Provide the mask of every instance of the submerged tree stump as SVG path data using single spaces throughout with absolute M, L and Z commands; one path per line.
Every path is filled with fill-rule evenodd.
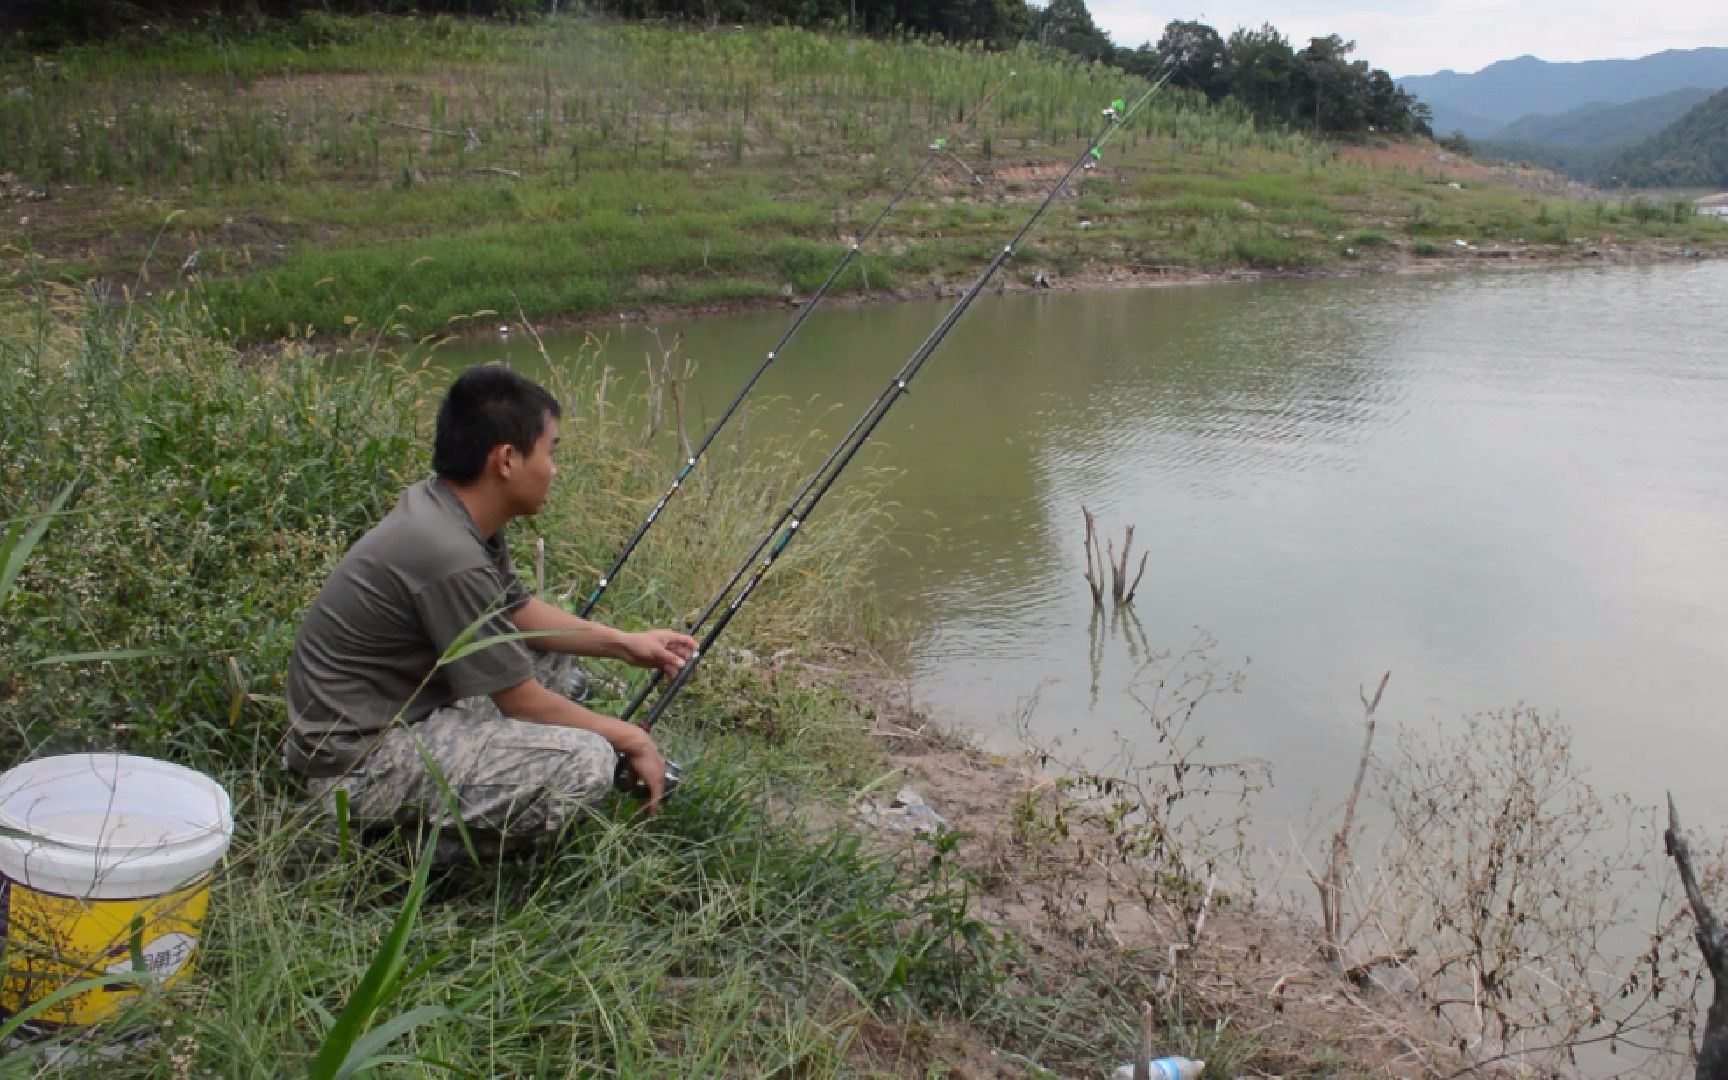
M 1132 603 L 1146 569 L 1148 553 L 1143 552 L 1136 573 L 1130 582 L 1128 575 L 1128 568 L 1134 532 L 1134 525 L 1126 525 L 1123 546 L 1119 559 L 1116 553 L 1113 542 L 1101 543 L 1097 531 L 1094 515 L 1083 505 L 1084 532 L 1083 543 L 1086 559 L 1085 579 L 1090 589 L 1095 609 L 1101 610 L 1104 606 L 1105 570 L 1109 571 L 1111 596 L 1117 608 Z
M 1728 1080 L 1728 937 L 1705 899 L 1692 863 L 1690 849 L 1683 833 L 1671 794 L 1669 798 L 1669 825 L 1664 834 L 1666 852 L 1675 860 L 1697 926 L 1695 936 L 1712 977 L 1714 989 L 1700 1045 L 1696 1074 L 1697 1080 Z

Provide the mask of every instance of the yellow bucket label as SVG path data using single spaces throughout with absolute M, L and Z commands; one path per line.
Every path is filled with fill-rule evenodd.
M 133 899 L 80 899 L 42 892 L 0 875 L 0 928 L 3 932 L 4 969 L 0 976 L 0 1017 L 15 1014 L 73 981 L 103 974 L 147 970 L 159 977 L 159 985 L 172 985 L 189 974 L 208 900 L 209 874 L 162 895 Z M 122 1010 L 137 990 L 137 983 L 117 982 L 72 995 L 39 1013 L 32 1021 L 42 1026 L 85 1025 L 108 1019 Z

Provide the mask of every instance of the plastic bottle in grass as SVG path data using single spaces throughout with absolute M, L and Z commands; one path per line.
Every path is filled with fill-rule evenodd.
M 1206 1062 L 1179 1056 L 1166 1056 L 1149 1061 L 1149 1074 L 1152 1080 L 1199 1080 L 1204 1071 Z M 1113 1074 L 1112 1080 L 1134 1080 L 1134 1064 L 1128 1063 L 1119 1066 Z

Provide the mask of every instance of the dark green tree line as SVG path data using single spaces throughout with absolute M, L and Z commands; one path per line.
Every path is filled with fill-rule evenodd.
M 1394 82 L 1388 73 L 1352 56 L 1355 46 L 1336 35 L 1313 38 L 1299 51 L 1273 26 L 1236 29 L 1227 40 L 1212 27 L 1196 21 L 1170 21 L 1158 43 L 1114 52 L 1117 65 L 1149 76 L 1168 70 L 1173 84 L 1202 93 L 1213 102 L 1233 98 L 1263 122 L 1283 124 L 1324 134 L 1347 135 L 1373 131 L 1400 134 L 1430 134 L 1428 108 Z

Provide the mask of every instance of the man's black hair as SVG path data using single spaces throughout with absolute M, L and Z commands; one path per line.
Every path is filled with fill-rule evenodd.
M 555 419 L 561 416 L 560 406 L 548 390 L 503 365 L 489 364 L 469 368 L 461 373 L 446 393 L 437 414 L 431 467 L 438 476 L 456 483 L 469 483 L 478 477 L 492 448 L 506 443 L 526 455 L 546 428 L 548 414 Z

